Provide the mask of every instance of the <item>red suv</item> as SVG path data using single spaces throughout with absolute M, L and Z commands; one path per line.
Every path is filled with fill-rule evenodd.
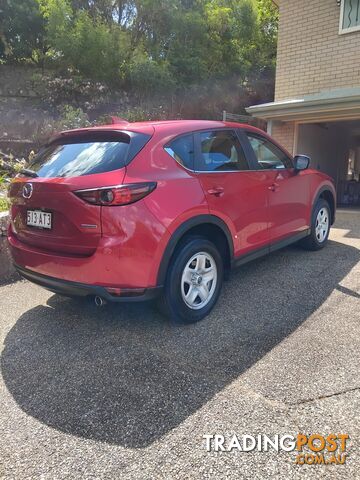
M 172 121 L 133 123 L 118 120 L 112 125 L 62 132 L 41 150 L 30 167 L 14 180 L 10 188 L 11 212 L 9 240 L 15 265 L 21 276 L 54 292 L 69 296 L 93 296 L 98 306 L 107 301 L 139 301 L 159 297 L 161 306 L 176 323 L 188 323 L 200 320 L 208 314 L 218 299 L 225 274 L 231 268 L 298 241 L 311 250 L 321 249 L 326 243 L 335 215 L 335 191 L 332 181 L 327 175 L 309 168 L 309 158 L 304 156 L 293 157 L 262 131 L 251 126 L 225 122 L 207 121 Z

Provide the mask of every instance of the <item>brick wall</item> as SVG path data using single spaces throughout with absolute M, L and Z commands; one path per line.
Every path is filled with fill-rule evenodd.
M 346 34 L 339 35 L 340 8 L 334 0 L 280 0 L 280 17 L 276 85 L 275 99 L 280 100 L 332 89 L 360 86 L 360 31 Z
M 290 154 L 293 154 L 294 144 L 295 125 L 294 122 L 282 123 L 278 123 L 274 122 L 272 129 L 272 136 L 284 147 L 288 150 Z

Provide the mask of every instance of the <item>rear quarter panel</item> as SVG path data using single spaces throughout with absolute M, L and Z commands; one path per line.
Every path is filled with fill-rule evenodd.
M 144 200 L 149 210 L 165 227 L 171 234 L 186 220 L 195 216 L 209 213 L 208 205 L 197 175 L 179 165 L 164 149 L 164 145 L 175 136 L 174 132 L 160 132 L 156 131 L 150 143 L 127 168 L 125 183 L 148 181 L 157 181 L 157 188 Z
M 170 133 L 167 135 L 156 131 L 149 143 L 127 167 L 124 183 L 132 183 L 152 181 L 157 183 L 157 188 L 141 201 L 134 204 L 133 209 L 142 202 L 141 215 L 135 212 L 126 219 L 119 219 L 118 225 L 122 225 L 121 230 L 131 230 L 126 223 L 131 217 L 137 224 L 137 230 L 142 232 L 142 243 L 139 247 L 139 251 L 145 247 L 147 259 L 151 262 L 148 284 L 152 286 L 157 284 L 157 278 L 161 260 L 171 236 L 177 228 L 187 220 L 196 216 L 209 213 L 208 205 L 203 191 L 196 175 L 181 166 L 162 148 L 175 135 Z

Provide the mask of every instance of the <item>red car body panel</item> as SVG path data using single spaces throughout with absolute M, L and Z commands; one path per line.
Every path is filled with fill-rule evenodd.
M 162 255 L 170 236 L 166 229 L 151 213 L 142 200 L 136 204 L 124 206 L 121 212 L 115 208 L 110 214 L 109 209 L 104 209 L 102 221 L 104 232 L 97 242 L 97 246 L 91 254 L 85 256 L 73 255 L 51 251 L 46 248 L 36 247 L 20 240 L 11 227 L 9 231 L 9 240 L 13 257 L 15 264 L 37 272 L 41 274 L 70 281 L 82 283 L 123 288 L 145 288 L 156 286 L 157 271 Z
M 244 172 L 239 171 L 229 174 L 225 173 L 203 173 L 199 174 L 199 178 L 204 190 L 209 206 L 210 213 L 221 218 L 228 225 L 232 226 L 231 230 L 233 234 L 234 248 L 235 257 L 237 256 L 248 253 L 255 249 L 263 247 L 269 243 L 268 219 L 268 194 L 264 184 L 266 180 L 266 174 L 260 171 Z M 219 196 L 216 196 L 210 193 L 218 188 L 223 189 L 224 193 Z
M 147 181 L 157 181 L 157 188 L 144 200 L 149 209 L 155 216 L 171 233 L 186 220 L 197 215 L 209 213 L 209 208 L 203 191 L 199 182 L 197 174 L 189 171 L 180 166 L 162 147 L 174 136 L 179 134 L 178 130 L 172 127 L 156 133 L 152 139 L 152 148 L 141 151 L 135 161 L 131 162 L 127 169 L 125 183 L 133 183 Z
M 314 170 L 296 172 L 292 169 L 276 170 L 253 170 L 233 172 L 193 172 L 181 166 L 165 151 L 164 146 L 174 138 L 182 134 L 204 130 L 230 128 L 251 130 L 268 138 L 266 134 L 253 127 L 233 123 L 198 121 L 151 122 L 111 125 L 61 133 L 57 138 L 68 138 L 90 132 L 120 131 L 139 132 L 152 137 L 128 165 L 120 169 L 104 173 L 64 178 L 16 178 L 10 187 L 11 209 L 11 223 L 8 236 L 14 261 L 19 268 L 49 277 L 88 285 L 142 291 L 159 285 L 159 270 L 170 241 L 181 227 L 187 222 L 202 216 L 221 219 L 232 240 L 234 259 L 268 246 L 272 243 L 309 229 L 312 207 L 319 193 L 325 188 L 335 197 L 335 191 L 330 177 Z M 132 204 L 112 207 L 88 204 L 73 193 L 77 190 L 104 187 L 155 181 L 157 186 L 149 195 Z M 53 212 L 54 223 L 52 231 L 26 226 L 26 211 L 33 208 Z M 24 183 L 33 183 L 33 195 L 28 200 L 21 195 Z M 218 195 L 212 193 L 219 188 L 224 191 Z
M 300 232 L 309 228 L 310 226 L 309 202 L 310 198 L 309 183 L 309 177 L 301 172 L 295 173 L 289 169 L 282 171 L 272 171 L 268 172 L 269 180 L 270 185 L 268 189 L 269 207 L 269 233 L 271 242 L 279 241 L 288 236 Z

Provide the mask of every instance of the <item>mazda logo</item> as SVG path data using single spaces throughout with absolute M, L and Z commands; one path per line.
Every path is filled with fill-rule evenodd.
M 23 189 L 22 193 L 23 197 L 28 199 L 32 196 L 33 190 L 33 184 L 31 183 L 26 183 L 23 188 Z

